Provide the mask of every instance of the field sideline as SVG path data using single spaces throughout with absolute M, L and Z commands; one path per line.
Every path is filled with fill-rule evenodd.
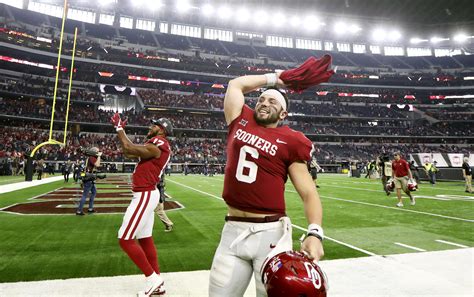
M 440 182 L 434 187 L 421 183 L 416 206 L 410 206 L 407 198 L 404 208 L 397 208 L 394 193 L 388 198 L 382 190 L 380 181 L 326 174 L 319 177 L 320 193 L 324 209 L 324 225 L 327 238 L 324 244 L 326 254 L 324 260 L 328 260 L 442 251 L 474 247 L 474 214 L 473 209 L 474 195 L 464 193 L 463 183 L 457 182 Z M 0 243 L 0 283 L 41 280 L 112 276 L 138 274 L 139 272 L 117 245 L 116 234 L 122 218 L 121 214 L 97 214 L 81 217 L 70 215 L 22 215 L 0 212 L 0 230 L 4 239 Z M 209 269 L 224 221 L 225 205 L 221 198 L 223 176 L 211 177 L 173 175 L 167 179 L 167 193 L 185 208 L 167 212 L 176 225 L 172 233 L 165 233 L 161 222 L 156 222 L 154 237 L 157 245 L 162 272 L 200 271 Z M 299 247 L 298 239 L 307 226 L 301 202 L 292 185 L 288 182 L 286 192 L 287 212 L 294 224 L 293 235 L 295 248 Z M 63 187 L 64 183 L 60 181 L 0 195 L 0 209 L 16 203 L 27 202 L 29 198 Z M 472 268 L 464 273 L 472 275 Z

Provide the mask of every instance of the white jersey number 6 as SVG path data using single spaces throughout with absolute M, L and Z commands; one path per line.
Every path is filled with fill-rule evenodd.
M 236 177 L 238 181 L 248 183 L 252 183 L 256 180 L 258 168 L 257 164 L 251 161 L 246 160 L 247 154 L 250 154 L 254 159 L 258 159 L 259 155 L 258 151 L 254 148 L 246 145 L 241 147 L 240 151 L 238 164 L 237 166 Z M 244 175 L 244 168 L 248 168 L 248 173 Z

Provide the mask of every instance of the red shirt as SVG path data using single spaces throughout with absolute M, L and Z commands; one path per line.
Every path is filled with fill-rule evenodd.
M 408 162 L 403 159 L 401 159 L 397 161 L 394 160 L 392 163 L 392 168 L 395 177 L 401 177 L 408 176 L 409 174 L 409 166 Z
M 133 181 L 132 186 L 132 191 L 137 192 L 147 191 L 154 190 L 160 179 L 161 174 L 169 161 L 171 155 L 170 146 L 168 142 L 165 138 L 159 136 L 155 136 L 147 141 L 145 144 L 151 143 L 157 146 L 161 150 L 161 154 L 159 158 L 153 158 L 145 160 L 140 160 L 135 169 L 132 178 Z
M 95 166 L 94 166 L 97 161 L 98 158 L 93 156 L 91 156 L 88 159 L 87 163 L 86 161 L 86 167 L 85 171 L 89 173 L 92 173 L 94 170 Z
M 222 196 L 228 205 L 237 209 L 257 213 L 274 213 L 285 214 L 284 192 L 288 174 L 288 168 L 294 161 L 307 161 L 311 160 L 312 143 L 301 133 L 293 130 L 286 126 L 274 128 L 266 128 L 258 125 L 253 117 L 254 111 L 245 104 L 240 115 L 230 124 L 228 129 L 227 152 L 227 162 L 225 170 L 224 188 Z

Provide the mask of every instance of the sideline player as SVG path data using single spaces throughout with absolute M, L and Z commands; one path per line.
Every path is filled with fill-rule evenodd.
M 383 186 L 383 190 L 384 190 L 388 197 L 391 193 L 387 186 L 387 183 L 390 178 L 392 178 L 392 162 L 390 159 L 389 154 L 385 153 L 384 153 L 380 156 L 379 160 L 379 164 L 381 180 Z
M 154 220 L 154 211 L 159 202 L 160 194 L 156 187 L 163 172 L 170 158 L 171 153 L 169 144 L 166 137 L 172 135 L 172 126 L 170 121 L 164 117 L 157 120 L 151 120 L 151 125 L 144 145 L 133 144 L 128 138 L 124 130 L 126 122 L 121 119 L 118 112 L 110 119 L 116 129 L 124 155 L 129 158 L 139 158 L 139 162 L 136 167 L 132 177 L 132 183 L 133 198 L 125 213 L 122 225 L 118 233 L 119 243 L 121 247 L 144 274 L 146 278 L 144 291 L 137 294 L 140 296 L 161 295 L 165 293 L 164 282 L 160 275 L 157 254 L 152 235 Z M 134 239 L 138 238 L 138 244 Z
M 165 177 L 166 173 L 163 173 L 160 178 L 160 180 L 157 186 L 157 188 L 160 193 L 160 198 L 159 203 L 156 209 L 156 212 L 161 221 L 165 226 L 165 232 L 171 232 L 173 229 L 174 224 L 169 218 L 166 213 L 164 209 L 164 203 L 166 199 L 165 190 Z
M 285 126 L 278 127 L 279 123 L 288 116 L 288 100 L 282 92 L 276 89 L 268 89 L 261 94 L 254 110 L 246 105 L 244 95 L 261 87 L 283 87 L 284 83 L 276 73 L 261 75 L 252 75 L 239 77 L 229 82 L 224 101 L 224 113 L 228 128 L 227 152 L 223 196 L 228 208 L 220 243 L 215 254 L 210 274 L 209 296 L 243 296 L 253 273 L 256 281 L 257 296 L 267 296 L 261 278 L 260 269 L 266 258 L 285 250 L 292 250 L 291 223 L 285 212 L 284 192 L 288 174 L 302 199 L 306 217 L 309 223 L 308 235 L 302 243 L 301 249 L 312 259 L 319 260 L 324 254 L 322 242 L 323 237 L 322 220 L 322 208 L 319 196 L 308 172 L 306 162 L 311 161 L 312 143 L 304 135 Z

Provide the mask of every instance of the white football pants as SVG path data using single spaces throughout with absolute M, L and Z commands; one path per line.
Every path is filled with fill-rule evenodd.
M 126 240 L 138 239 L 151 237 L 154 223 L 154 209 L 158 206 L 160 195 L 159 191 L 155 189 L 154 191 L 133 192 L 133 197 L 127 209 L 123 218 L 123 221 L 118 233 L 118 238 Z
M 261 272 L 262 265 L 265 261 L 267 257 L 270 258 L 279 253 L 285 251 L 292 250 L 292 231 L 290 219 L 287 217 L 282 217 L 279 221 L 268 223 L 254 223 L 230 221 L 226 222 L 222 231 L 221 240 L 214 257 L 210 274 L 209 291 L 209 297 L 241 297 L 245 293 L 253 273 L 255 279 L 257 296 L 267 296 L 265 289 L 262 283 Z

